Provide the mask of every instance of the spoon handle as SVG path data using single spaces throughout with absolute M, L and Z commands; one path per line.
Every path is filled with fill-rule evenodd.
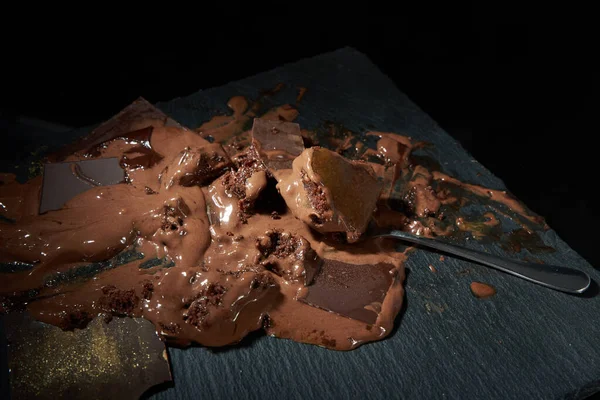
M 380 237 L 395 238 L 427 247 L 433 248 L 443 252 L 459 256 L 485 265 L 550 288 L 564 292 L 571 293 L 582 293 L 589 287 L 591 280 L 587 273 L 571 268 L 543 264 L 531 263 L 500 257 L 433 239 L 416 236 L 399 230 L 388 230 L 390 231 L 380 232 L 373 236 Z

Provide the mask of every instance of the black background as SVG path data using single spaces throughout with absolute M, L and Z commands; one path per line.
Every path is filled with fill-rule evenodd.
M 504 181 L 513 193 L 539 214 L 576 250 L 595 266 L 600 266 L 600 258 L 595 250 L 596 228 L 600 221 L 595 209 L 596 157 L 595 140 L 597 129 L 591 122 L 594 108 L 596 70 L 591 35 L 560 22 L 544 29 L 532 25 L 531 20 L 519 21 L 499 14 L 494 10 L 470 8 L 434 18 L 393 18 L 371 17 L 353 20 L 338 16 L 318 19 L 270 17 L 232 21 L 218 25 L 199 24 L 191 33 L 162 29 L 156 22 L 137 25 L 119 39 L 83 40 L 74 31 L 60 38 L 45 34 L 37 34 L 34 40 L 9 43 L 11 57 L 1 97 L 3 138 L 9 140 L 0 150 L 1 157 L 11 159 L 41 144 L 25 143 L 10 130 L 17 116 L 23 115 L 76 127 L 96 123 L 110 117 L 140 95 L 152 102 L 163 101 L 242 78 L 306 57 L 349 45 L 365 53 L 410 97 L 481 162 Z

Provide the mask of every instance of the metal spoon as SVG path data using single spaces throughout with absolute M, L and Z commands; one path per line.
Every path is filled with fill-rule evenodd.
M 432 248 L 468 259 L 502 271 L 541 285 L 560 291 L 570 293 L 582 293 L 590 286 L 591 280 L 589 275 L 582 271 L 570 268 L 543 264 L 532 263 L 500 257 L 433 239 L 416 236 L 399 230 L 375 231 L 370 237 L 378 237 L 394 238 Z

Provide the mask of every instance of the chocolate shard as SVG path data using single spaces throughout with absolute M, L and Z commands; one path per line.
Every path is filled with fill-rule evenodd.
M 158 336 L 154 325 L 146 320 L 138 318 L 114 318 L 107 324 L 103 318 L 95 318 L 86 328 L 68 331 L 34 320 L 28 313 L 12 313 L 4 316 L 8 346 L 8 361 L 10 372 L 10 390 L 12 399 L 51 399 L 62 398 L 94 400 L 104 398 L 137 399 L 153 386 L 171 381 L 171 374 L 165 345 Z
M 272 173 L 282 169 L 291 169 L 293 160 L 304 150 L 304 146 L 299 124 L 289 122 L 258 119 L 254 119 L 252 131 L 252 144 L 264 164 Z
M 47 158 L 49 162 L 55 162 L 62 161 L 67 157 L 73 154 L 81 153 L 102 143 L 107 142 L 126 133 L 149 127 L 178 127 L 184 129 L 181 125 L 143 98 L 140 97 L 121 111 L 116 115 L 96 128 L 88 135 L 50 155 Z
M 119 158 L 106 158 L 73 162 L 52 163 L 44 165 L 43 182 L 39 213 L 41 214 L 45 212 L 62 208 L 64 204 L 77 195 L 97 186 L 105 186 L 118 184 L 125 182 L 125 172 L 121 166 Z
M 306 296 L 300 300 L 306 304 L 350 318 L 370 324 L 375 324 L 386 295 L 393 281 L 393 266 L 389 264 L 359 265 L 350 264 L 335 260 L 324 259 L 319 272 L 315 277 L 312 284 L 308 288 Z

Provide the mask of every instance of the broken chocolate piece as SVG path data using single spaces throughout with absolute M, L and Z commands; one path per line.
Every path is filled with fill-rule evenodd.
M 103 186 L 119 184 L 125 182 L 125 172 L 121 167 L 119 158 L 105 158 L 107 159 L 83 160 L 85 161 L 44 164 L 44 168 L 42 192 L 39 213 L 41 214 L 45 212 L 62 208 L 64 204 L 77 195 L 97 186 Z
M 354 265 L 334 260 L 324 259 L 319 272 L 315 277 L 313 283 L 309 286 L 307 295 L 299 300 L 312 306 L 336 313 L 346 317 L 372 324 L 376 322 L 384 300 L 393 280 L 392 270 L 393 266 L 389 264 L 361 265 Z
M 170 369 L 164 344 L 157 335 L 155 326 L 147 320 L 139 318 L 114 318 L 107 324 L 100 318 L 95 318 L 85 329 L 66 332 L 57 327 L 36 321 L 26 313 L 14 313 L 4 316 L 8 343 L 8 360 L 10 372 L 11 399 L 53 399 L 67 397 L 71 399 L 91 399 L 112 398 L 137 399 L 151 387 L 171 380 Z
M 48 156 L 48 161 L 53 162 L 63 161 L 67 157 L 75 153 L 84 152 L 96 146 L 109 141 L 126 133 L 148 127 L 168 127 L 173 126 L 185 129 L 179 124 L 146 100 L 140 97 L 116 115 L 93 130 L 90 134 L 71 144 Z
M 336 153 L 320 147 L 315 147 L 305 150 L 293 163 L 293 171 L 279 182 L 278 187 L 288 206 L 295 216 L 309 225 L 316 230 L 323 233 L 344 232 L 349 242 L 357 241 L 361 234 L 365 231 L 375 209 L 382 186 L 372 170 L 367 164 L 348 160 Z
M 304 146 L 299 124 L 283 121 L 275 121 L 259 119 L 255 119 L 253 124 L 252 133 L 252 144 L 260 158 L 268 170 L 272 173 L 282 169 L 288 169 L 292 168 L 292 161 L 303 152 Z

